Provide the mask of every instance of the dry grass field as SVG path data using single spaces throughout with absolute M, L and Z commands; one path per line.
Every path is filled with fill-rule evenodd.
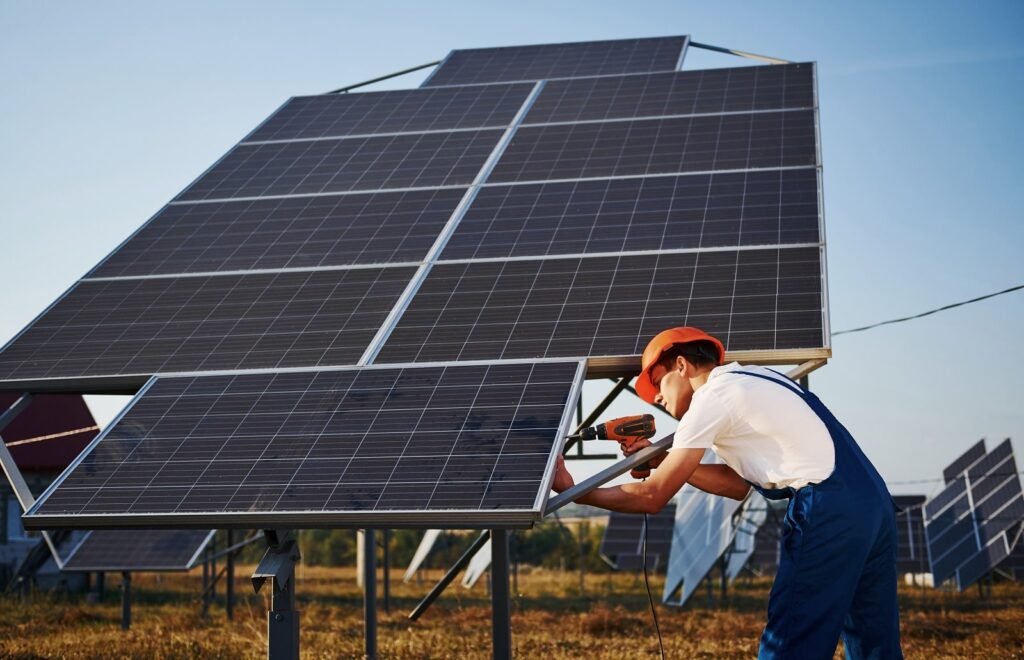
M 135 575 L 133 625 L 129 632 L 120 631 L 119 576 L 108 576 L 108 592 L 102 604 L 44 594 L 6 595 L 0 601 L 0 656 L 18 658 L 56 657 L 69 658 L 257 658 L 265 653 L 265 600 L 253 594 L 247 578 L 252 567 L 238 567 L 236 620 L 226 623 L 221 600 L 205 619 L 199 615 L 199 575 Z M 587 574 L 584 595 L 580 596 L 578 574 L 541 570 L 523 571 L 519 575 L 519 591 L 513 602 L 513 645 L 518 658 L 613 658 L 657 656 L 657 644 L 642 581 L 634 574 Z M 975 589 L 961 594 L 905 586 L 901 593 L 904 650 L 908 658 L 1024 658 L 1024 584 L 1002 583 L 995 585 L 991 598 L 981 600 Z M 381 658 L 474 658 L 490 656 L 490 609 L 483 580 L 470 592 L 456 585 L 415 624 L 405 617 L 441 572 L 432 569 L 420 584 L 403 585 L 398 570 L 393 571 L 391 611 L 379 613 L 379 647 Z M 770 584 L 768 580 L 739 581 L 731 590 L 726 608 L 716 601 L 710 609 L 703 591 L 684 610 L 657 605 L 668 658 L 754 657 Z M 362 600 L 351 569 L 302 567 L 299 576 L 299 604 L 302 620 L 302 656 L 313 658 L 362 657 Z M 655 596 L 661 592 L 661 576 L 652 579 Z

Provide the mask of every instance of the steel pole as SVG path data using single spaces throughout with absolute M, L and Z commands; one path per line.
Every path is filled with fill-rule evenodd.
M 131 573 L 126 571 L 122 573 L 122 619 L 121 626 L 122 630 L 126 630 L 130 629 L 131 623 Z
M 492 555 L 491 580 L 493 658 L 503 660 L 510 659 L 512 655 L 510 611 L 509 580 L 509 552 L 508 531 L 504 529 L 493 529 L 491 533 L 491 549 Z
M 374 660 L 377 656 L 376 586 L 376 561 L 375 530 L 365 528 L 363 536 L 364 548 L 363 552 L 364 558 L 363 564 L 364 568 L 363 582 L 364 588 L 364 644 L 365 650 L 364 657 L 370 660 Z
M 229 621 L 233 620 L 234 592 L 234 574 L 235 552 L 228 552 L 226 556 L 226 570 L 225 601 L 226 616 Z M 233 530 L 227 530 L 227 546 L 230 548 L 233 544 Z

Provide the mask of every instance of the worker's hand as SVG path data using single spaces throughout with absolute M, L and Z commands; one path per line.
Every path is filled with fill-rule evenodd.
M 564 457 L 560 455 L 557 457 L 556 468 L 552 489 L 557 492 L 560 493 L 570 488 L 575 485 L 573 478 L 566 468 Z
M 630 444 L 623 442 L 619 443 L 624 456 L 628 456 L 640 450 L 650 446 L 652 443 L 646 439 L 639 439 Z

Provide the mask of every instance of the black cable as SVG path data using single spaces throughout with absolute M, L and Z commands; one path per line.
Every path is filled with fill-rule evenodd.
M 661 659 L 665 660 L 666 657 L 662 637 L 654 603 L 649 583 L 647 567 L 647 553 L 648 531 L 649 526 L 648 514 L 644 512 L 644 532 L 642 552 L 642 566 L 644 579 L 653 619 L 658 638 Z
M 1024 289 L 1024 284 L 1020 284 L 1003 290 L 974 298 L 947 305 L 921 313 L 914 315 L 885 321 L 865 326 L 854 328 L 832 333 L 831 337 L 863 331 L 890 324 L 893 324 L 920 318 L 940 312 L 1008 293 L 1019 290 Z

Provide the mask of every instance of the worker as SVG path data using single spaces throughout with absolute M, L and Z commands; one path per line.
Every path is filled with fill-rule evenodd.
M 781 374 L 767 368 L 733 363 L 723 366 L 725 350 L 721 341 L 694 327 L 680 327 L 658 333 L 645 348 L 635 389 L 640 397 L 680 419 L 671 449 L 648 480 L 592 490 L 575 501 L 614 511 L 656 513 L 687 483 L 708 493 L 743 500 L 752 486 L 768 499 L 790 499 L 784 520 L 779 566 L 769 599 L 766 626 L 761 637 L 759 658 L 832 658 L 841 636 L 848 658 L 901 658 L 897 596 L 895 507 L 882 479 L 851 436 L 817 397 Z M 558 461 L 553 488 L 560 493 L 575 484 L 562 459 Z M 701 459 L 710 447 L 725 464 L 701 464 Z M 651 444 L 643 440 L 633 446 L 629 453 Z

